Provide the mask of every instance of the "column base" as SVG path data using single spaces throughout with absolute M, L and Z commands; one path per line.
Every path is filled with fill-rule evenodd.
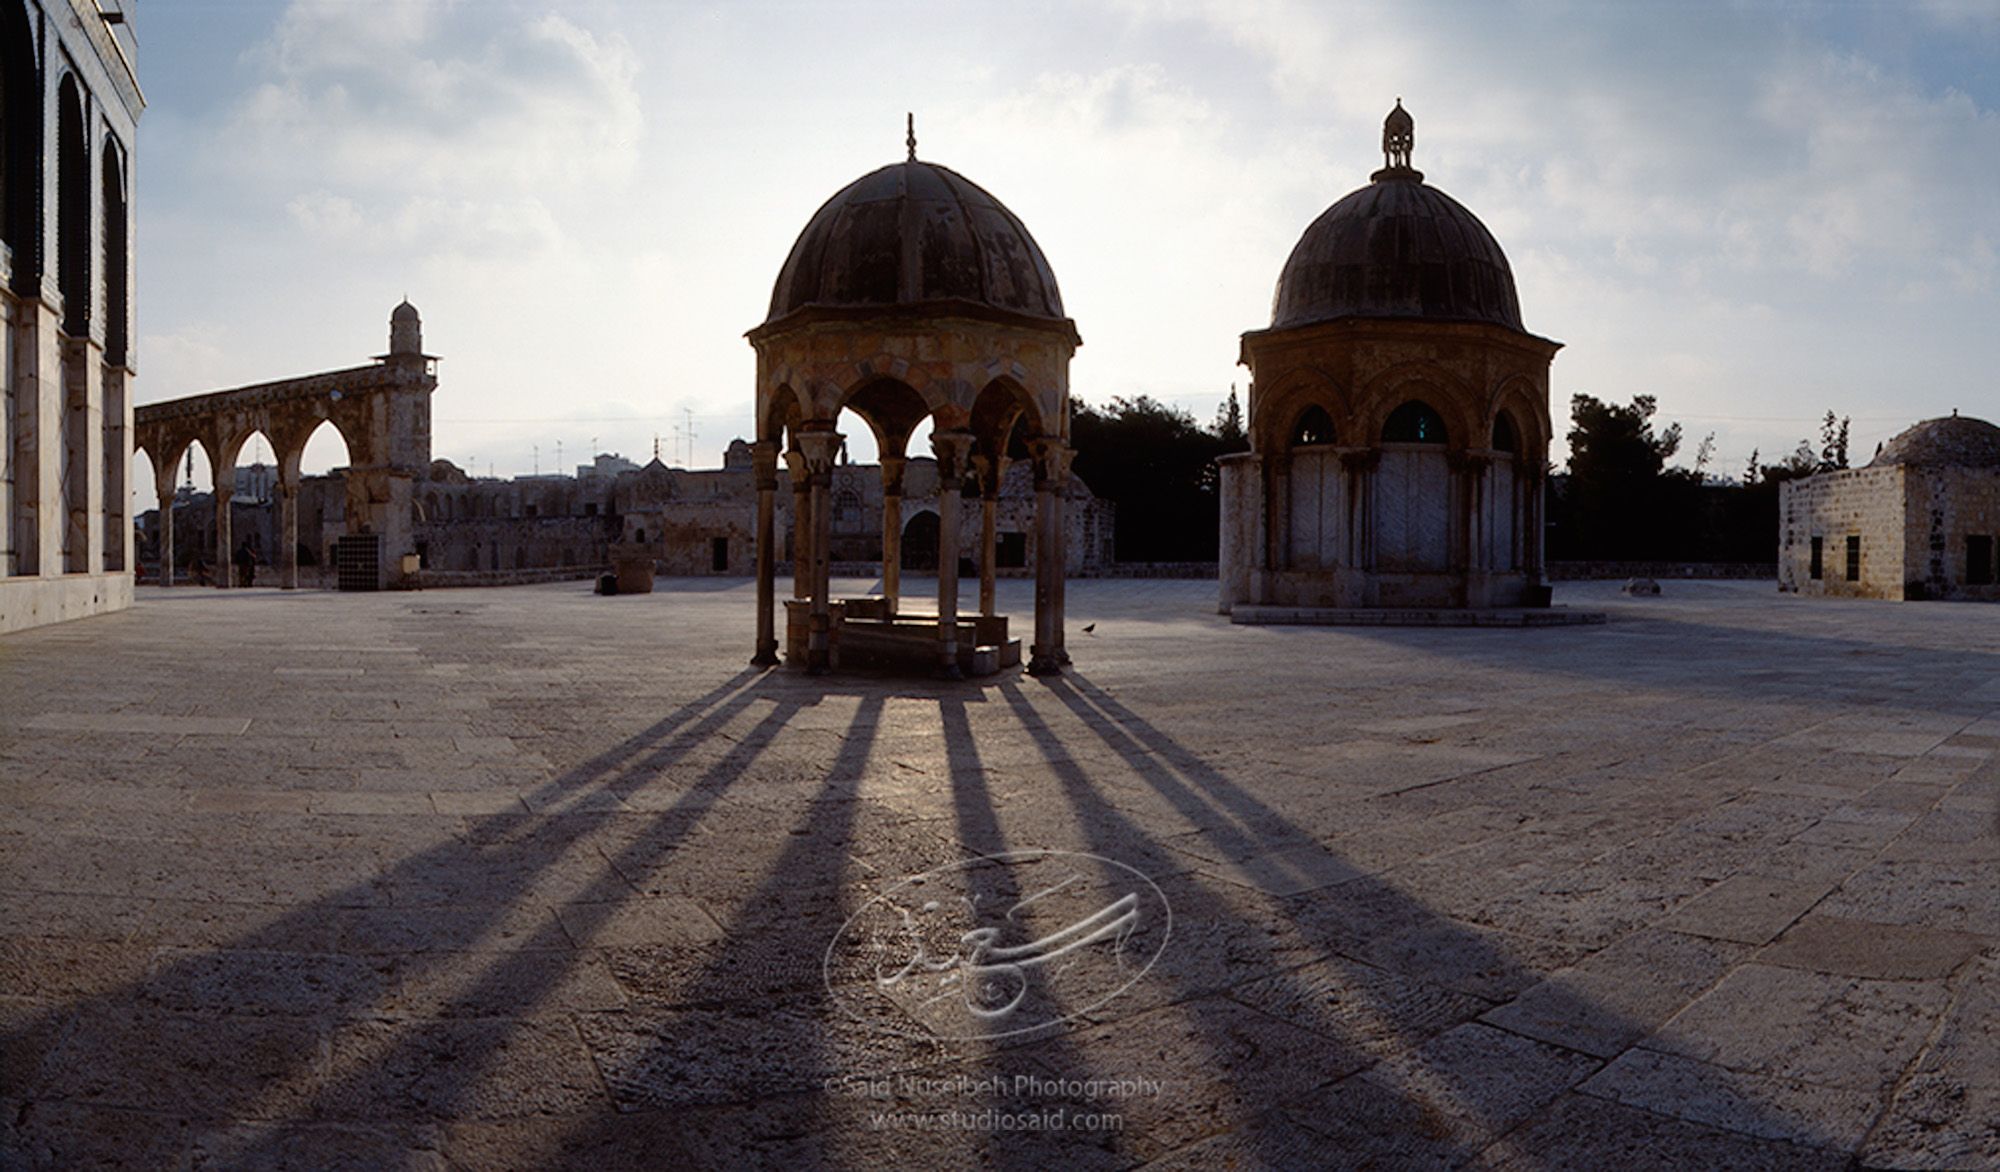
M 1062 674 L 1062 662 L 1053 656 L 1043 655 L 1038 653 L 1032 656 L 1026 670 L 1029 675 L 1038 677 L 1055 676 Z
M 954 655 L 952 661 L 948 663 L 940 663 L 934 673 L 934 678 L 941 680 L 960 680 L 964 679 L 964 674 Z
M 759 643 L 756 653 L 750 661 L 751 665 L 761 667 L 774 667 L 779 665 L 780 661 L 777 651 L 778 643 L 775 639 Z

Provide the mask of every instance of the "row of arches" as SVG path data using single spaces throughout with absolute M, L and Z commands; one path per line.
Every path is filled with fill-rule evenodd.
M 174 585 L 177 562 L 174 547 L 174 515 L 181 487 L 207 488 L 214 502 L 214 518 L 209 532 L 214 566 L 226 567 L 237 553 L 231 513 L 242 469 L 267 467 L 267 483 L 245 482 L 251 495 L 276 497 L 282 512 L 282 531 L 278 543 L 281 585 L 289 588 L 297 586 L 297 490 L 301 476 L 327 472 L 353 464 L 347 436 L 336 421 L 323 418 L 302 433 L 242 424 L 218 438 L 189 429 L 142 425 L 134 445 L 132 511 L 137 516 L 149 486 L 157 508 L 155 535 L 159 584 Z M 343 511 L 344 525 L 351 531 L 356 527 L 351 500 Z M 217 573 L 217 583 L 227 584 L 227 573 Z
M 1387 416 L 1375 440 L 1387 444 L 1448 444 L 1451 432 L 1439 412 L 1421 399 L 1412 399 L 1402 403 Z M 1342 442 L 1339 430 L 1325 407 L 1315 403 L 1301 408 L 1289 430 L 1289 446 L 1335 445 Z M 1520 432 L 1510 412 L 1502 410 L 1493 417 L 1486 434 L 1488 450 L 1518 456 L 1521 450 Z
M 851 414 L 875 441 L 882 477 L 881 552 L 883 608 L 891 624 L 903 610 L 901 579 L 904 567 L 936 568 L 939 672 L 950 676 L 959 671 L 960 500 L 968 490 L 981 500 L 980 531 L 971 561 L 979 573 L 979 617 L 996 624 L 997 503 L 1002 479 L 1013 460 L 1035 460 L 1038 492 L 1038 582 L 1034 670 L 1055 671 L 1061 662 L 1062 503 L 1057 489 L 1068 474 L 1066 394 L 1059 390 L 1032 394 L 1017 369 L 992 374 L 978 386 L 959 376 L 923 378 L 899 359 L 880 357 L 854 364 L 835 378 L 796 381 L 782 373 L 760 393 L 758 555 L 759 607 L 758 663 L 776 663 L 775 617 L 772 610 L 776 539 L 772 496 L 780 457 L 790 469 L 794 503 L 794 604 L 810 608 L 810 636 L 801 658 L 815 671 L 827 667 L 831 625 L 828 571 L 834 539 L 868 531 L 867 505 L 859 491 L 833 491 L 832 466 L 844 452 L 845 421 Z M 901 513 L 910 443 L 926 427 L 938 479 L 936 513 L 908 527 Z M 905 558 L 905 536 L 926 547 Z M 1047 402 L 1061 402 L 1064 409 L 1052 416 Z
M 0 234 L 11 260 L 8 285 L 18 296 L 38 296 L 45 267 L 45 209 L 53 208 L 56 286 L 62 300 L 62 329 L 72 337 L 87 337 L 101 306 L 106 362 L 127 365 L 129 338 L 130 239 L 129 148 L 97 107 L 97 100 L 66 62 L 54 67 L 56 141 L 53 159 L 55 198 L 47 202 L 42 194 L 48 155 L 43 149 L 48 72 L 38 60 L 37 42 L 22 6 L 10 3 L 0 15 L 0 142 Z
M 0 575 L 82 575 L 125 571 L 131 534 L 129 405 L 131 288 L 130 110 L 92 89 L 68 55 L 63 32 L 19 2 L 0 5 L 0 262 L 6 292 L 19 306 L 9 318 L 37 335 L 17 339 L 4 379 L 7 395 L 0 412 L 0 446 L 11 453 L 9 476 L 0 491 Z M 51 413 L 28 388 L 38 383 L 62 388 Z

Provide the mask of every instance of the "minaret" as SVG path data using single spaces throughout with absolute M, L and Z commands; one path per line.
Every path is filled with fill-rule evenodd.
M 392 312 L 390 320 L 390 333 L 389 358 L 422 357 L 421 320 L 418 311 L 406 298 Z

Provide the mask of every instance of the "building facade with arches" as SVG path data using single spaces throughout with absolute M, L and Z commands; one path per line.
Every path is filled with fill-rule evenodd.
M 4 333 L 4 402 L 0 402 L 0 632 L 121 609 L 132 602 L 132 530 L 128 485 L 136 364 L 131 346 L 133 209 L 131 163 L 138 121 L 145 105 L 134 70 L 134 48 L 121 3 L 90 0 L 0 0 L 0 283 L 0 333 Z
M 1399 102 L 1384 124 L 1384 165 L 1365 186 L 1331 205 L 1302 235 L 1279 277 L 1270 327 L 1244 334 L 1240 360 L 1252 371 L 1247 428 L 1252 450 L 1223 458 L 1219 609 L 1483 608 L 1547 604 L 1543 567 L 1543 494 L 1550 434 L 1548 372 L 1559 344 L 1525 331 L 1508 259 L 1478 218 L 1410 167 L 1415 124 Z
M 993 606 L 1000 498 L 1007 468 L 1018 461 L 1032 466 L 1036 501 L 1036 599 L 1029 671 L 1056 673 L 1067 660 L 1063 634 L 1064 503 L 1070 468 L 1068 364 L 1081 339 L 1063 309 L 1052 268 L 1020 220 L 989 193 L 953 170 L 918 159 L 912 130 L 907 159 L 872 172 L 839 191 L 809 220 L 779 272 L 766 321 L 747 335 L 756 352 L 757 624 L 755 664 L 778 663 L 775 576 L 780 459 L 789 469 L 795 515 L 809 520 L 793 543 L 795 598 L 787 607 L 786 658 L 817 673 L 838 665 L 843 627 L 871 638 L 934 637 L 933 663 L 941 676 L 991 667 L 978 649 L 991 645 L 1001 666 L 1018 650 Z M 836 540 L 862 533 L 860 494 L 836 499 L 834 476 L 842 447 L 841 418 L 849 411 L 873 432 L 880 458 L 882 598 L 835 601 L 828 584 Z M 926 422 L 937 475 L 937 601 L 934 613 L 905 604 L 900 578 L 909 441 Z M 979 611 L 975 619 L 959 620 L 960 550 L 979 550 Z M 981 504 L 978 536 L 963 534 L 962 505 L 968 489 Z
M 175 472 L 189 447 L 202 447 L 213 476 L 212 561 L 215 585 L 228 586 L 241 539 L 233 530 L 236 460 L 246 444 L 261 434 L 273 454 L 280 519 L 275 562 L 282 587 L 298 586 L 301 462 L 308 443 L 319 428 L 333 426 L 345 444 L 343 536 L 363 539 L 374 567 L 369 588 L 392 586 L 404 579 L 403 556 L 416 553 L 417 485 L 431 469 L 431 397 L 437 385 L 435 356 L 423 354 L 420 313 L 406 300 L 391 312 L 389 351 L 366 365 L 197 395 L 144 406 L 135 413 L 136 443 L 151 463 L 159 498 L 160 583 L 173 585 L 177 559 L 174 544 Z

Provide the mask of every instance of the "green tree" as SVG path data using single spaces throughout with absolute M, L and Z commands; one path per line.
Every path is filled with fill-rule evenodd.
M 1094 492 L 1116 504 L 1115 555 L 1120 561 L 1204 561 L 1216 558 L 1219 516 L 1213 468 L 1215 458 L 1223 452 L 1222 441 L 1186 412 L 1143 395 L 1131 399 L 1115 398 L 1102 411 L 1072 397 L 1071 438 L 1076 454 L 1074 471 Z
M 1637 559 L 1673 556 L 1666 551 L 1679 543 L 1685 515 L 1668 511 L 1669 497 L 1684 495 L 1674 483 L 1665 474 L 1666 461 L 1679 449 L 1681 433 L 1678 423 L 1656 432 L 1653 422 L 1658 407 L 1653 395 L 1636 396 L 1629 407 L 1605 402 L 1583 393 L 1572 396 L 1569 471 L 1563 501 L 1564 556 L 1601 559 Z
M 1243 415 L 1235 386 L 1232 383 L 1228 396 L 1219 407 L 1211 430 L 1222 445 L 1224 453 L 1249 450 Z
M 1821 430 L 1821 445 L 1815 469 L 1821 471 L 1844 469 L 1849 466 L 1848 455 L 1850 417 L 1838 417 L 1829 409 L 1824 418 Z

